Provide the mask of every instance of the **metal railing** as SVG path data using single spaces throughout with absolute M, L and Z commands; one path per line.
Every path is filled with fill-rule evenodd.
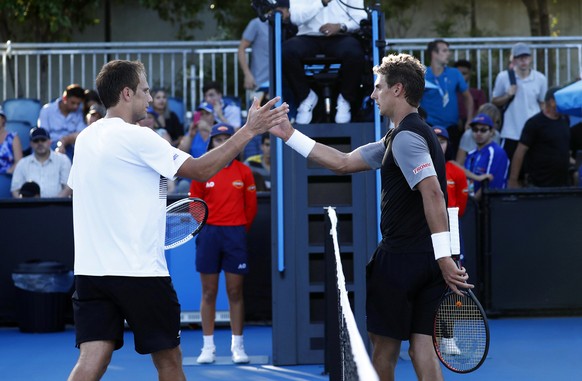
M 243 88 L 237 56 L 238 41 L 176 42 L 75 43 L 13 43 L 9 41 L 0 45 L 1 58 L 0 83 L 2 99 L 23 97 L 34 98 L 47 102 L 59 96 L 68 84 L 77 83 L 86 88 L 94 88 L 94 79 L 102 65 L 112 59 L 143 60 L 148 72 L 148 79 L 151 87 L 165 87 L 171 96 L 182 98 L 189 111 L 201 100 L 203 81 L 216 80 L 222 83 L 224 94 L 241 98 L 243 106 L 247 104 L 247 94 Z M 496 74 L 506 68 L 512 45 L 520 41 L 530 44 L 534 53 L 533 67 L 548 76 L 550 85 L 565 84 L 579 78 L 582 72 L 582 36 L 569 37 L 507 37 L 485 38 L 447 38 L 452 52 L 451 62 L 461 58 L 470 60 L 474 66 L 474 82 L 471 86 L 484 89 L 490 97 Z M 426 46 L 432 39 L 387 39 L 387 51 L 405 52 L 415 55 L 424 63 Z

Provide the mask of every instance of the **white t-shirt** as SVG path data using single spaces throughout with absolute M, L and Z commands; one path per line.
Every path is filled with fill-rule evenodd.
M 530 74 L 523 79 L 516 75 L 517 91 L 515 97 L 503 116 L 503 125 L 501 131 L 501 138 L 505 138 L 518 141 L 526 121 L 534 115 L 540 112 L 540 102 L 544 101 L 546 91 L 548 86 L 546 77 L 541 73 L 535 70 L 531 70 Z M 499 73 L 496 78 L 492 97 L 498 97 L 506 94 L 510 86 L 511 86 L 507 70 Z
M 125 123 L 121 118 L 103 118 L 82 131 L 76 140 L 75 156 L 67 184 L 73 189 L 73 212 L 75 247 L 75 258 L 74 271 L 76 275 L 110 276 L 169 276 L 164 250 L 165 224 L 165 213 L 168 179 L 175 176 L 179 168 L 190 155 L 173 147 L 151 129 Z

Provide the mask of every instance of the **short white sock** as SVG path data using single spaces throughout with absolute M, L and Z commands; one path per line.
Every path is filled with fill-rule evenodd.
M 204 347 L 206 348 L 215 346 L 214 341 L 214 336 L 212 335 L 203 335 L 203 339 Z
M 243 346 L 243 336 L 241 335 L 232 335 L 232 346 Z

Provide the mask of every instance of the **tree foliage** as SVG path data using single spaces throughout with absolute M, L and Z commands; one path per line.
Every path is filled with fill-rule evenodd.
M 0 0 L 0 41 L 15 40 L 22 42 L 68 42 L 74 34 L 81 32 L 88 26 L 102 23 L 104 21 L 94 15 L 101 15 L 100 9 L 108 9 L 106 3 L 112 4 L 114 0 Z M 161 19 L 179 27 L 177 38 L 186 39 L 191 39 L 193 31 L 203 25 L 198 15 L 202 9 L 208 5 L 208 1 L 194 0 L 137 0 L 142 7 L 156 11 Z M 131 22 L 139 22 L 138 18 Z
M 69 41 L 74 32 L 82 31 L 86 26 L 100 22 L 92 16 L 99 5 L 100 0 L 0 0 L 0 37 L 2 41 L 18 39 L 20 41 L 45 42 Z

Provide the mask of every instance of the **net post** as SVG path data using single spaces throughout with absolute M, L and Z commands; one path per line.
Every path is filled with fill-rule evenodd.
M 337 280 L 334 249 L 333 239 L 330 233 L 332 228 L 331 220 L 327 212 L 327 206 L 325 209 L 324 232 L 325 241 L 324 244 L 324 265 L 325 269 L 324 284 L 324 301 L 325 307 L 324 330 L 324 374 L 329 374 L 329 381 L 342 380 L 342 372 L 341 367 L 342 361 L 340 348 L 339 329 L 339 319 L 341 316 L 338 311 L 339 299 L 338 300 Z

